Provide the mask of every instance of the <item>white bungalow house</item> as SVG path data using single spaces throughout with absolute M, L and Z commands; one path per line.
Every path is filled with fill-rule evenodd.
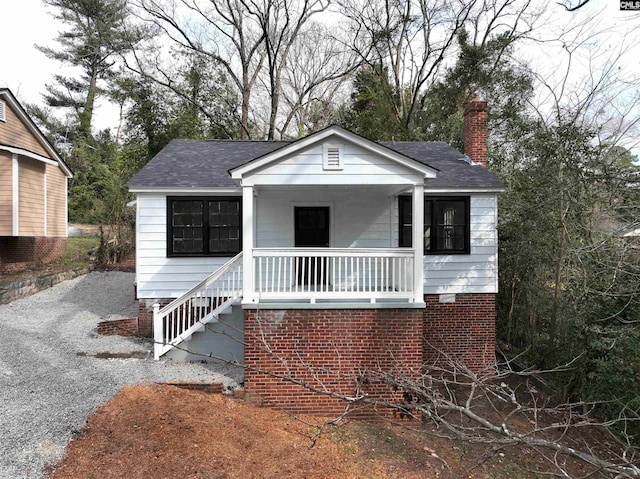
M 442 142 L 372 142 L 335 125 L 294 142 L 174 140 L 129 181 L 129 189 L 137 195 L 136 277 L 141 329 L 155 338 L 155 357 L 198 358 L 198 354 L 235 359 L 245 363 L 245 389 L 253 396 L 300 411 L 330 412 L 332 405 L 310 400 L 301 389 L 294 393 L 276 377 L 262 374 L 269 366 L 290 365 L 302 360 L 308 372 L 297 371 L 303 376 L 316 367 L 337 377 L 333 383 L 349 390 L 354 386 L 344 379 L 344 368 L 356 369 L 391 361 L 419 370 L 422 363 L 436 352 L 453 356 L 478 369 L 492 361 L 495 347 L 494 300 L 497 289 L 497 193 L 503 190 L 503 183 L 486 169 L 486 103 L 476 100 L 466 107 L 466 156 Z M 307 378 L 318 381 L 317 371 Z

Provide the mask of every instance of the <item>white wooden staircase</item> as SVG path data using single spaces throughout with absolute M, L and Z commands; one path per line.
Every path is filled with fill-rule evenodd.
M 230 313 L 233 305 L 239 303 L 242 296 L 242 283 L 243 261 L 241 252 L 200 283 L 167 305 L 161 308 L 159 304 L 154 305 L 154 356 L 156 360 L 181 343 L 190 339 L 193 334 L 203 330 L 207 323 L 217 322 L 220 315 Z

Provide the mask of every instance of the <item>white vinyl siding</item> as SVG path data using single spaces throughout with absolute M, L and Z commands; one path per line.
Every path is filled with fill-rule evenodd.
M 323 144 L 316 145 L 251 173 L 250 183 L 258 185 L 339 185 L 353 184 L 366 185 L 410 185 L 421 179 L 418 175 L 405 166 L 366 151 L 354 145 L 347 143 L 343 145 L 341 158 L 342 162 L 342 169 L 324 169 Z
M 458 293 L 497 293 L 497 198 L 495 194 L 470 194 L 470 254 L 430 255 L 425 255 L 424 284 L 424 294 Z M 393 224 L 393 239 L 394 245 L 398 245 L 398 208 L 396 200 L 394 211 Z
M 256 247 L 294 247 L 293 206 L 330 206 L 330 243 L 332 247 L 357 247 L 361 248 L 392 247 L 391 220 L 392 198 L 387 195 L 372 188 L 354 186 L 347 188 L 303 188 L 277 189 L 265 188 L 261 190 L 256 202 Z
M 395 247 L 398 243 L 397 197 L 377 192 L 374 188 L 352 187 L 348 188 L 299 188 L 281 189 L 263 188 L 256 200 L 256 247 L 289 247 L 294 245 L 293 210 L 294 205 L 328 205 L 331 210 L 331 247 Z M 138 195 L 137 254 L 137 276 L 138 294 L 140 298 L 157 298 L 176 297 L 196 284 L 230 259 L 226 257 L 166 258 L 166 195 L 142 193 Z M 461 293 L 497 293 L 497 244 L 496 217 L 497 199 L 494 194 L 473 194 L 470 201 L 471 240 L 471 254 L 425 255 L 424 294 Z
M 379 187 L 350 185 L 352 186 L 304 187 L 264 186 L 259 188 L 255 204 L 256 217 L 255 221 L 256 247 L 292 247 L 294 242 L 293 206 L 329 206 L 331 218 L 330 242 L 332 247 L 386 248 L 398 246 L 398 199 L 392 190 Z M 160 298 L 177 297 L 223 265 L 231 257 L 179 257 L 167 258 L 166 231 L 166 195 L 157 193 L 139 193 L 137 207 L 137 284 L 139 298 Z M 497 196 L 492 194 L 470 194 L 470 254 L 426 255 L 424 261 L 424 294 L 457 293 L 497 293 Z M 366 161 L 356 155 L 344 155 L 352 161 Z M 316 158 L 318 167 L 322 169 L 322 153 Z M 370 156 L 371 161 L 384 161 Z
M 136 279 L 139 298 L 170 298 L 177 297 L 198 283 L 228 261 L 232 257 L 167 257 L 166 230 L 167 223 L 166 195 L 162 194 L 140 193 L 137 197 L 137 254 Z

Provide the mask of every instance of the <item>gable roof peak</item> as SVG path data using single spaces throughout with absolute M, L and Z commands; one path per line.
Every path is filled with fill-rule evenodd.
M 409 169 L 422 174 L 426 177 L 435 177 L 438 170 L 427 164 L 404 154 L 381 143 L 373 141 L 350 131 L 339 125 L 334 124 L 301 138 L 229 170 L 231 177 L 236 180 L 240 180 L 244 176 L 285 156 L 317 144 L 332 136 L 337 136 L 346 141 L 400 164 Z
M 73 174 L 72 170 L 66 164 L 54 146 L 49 141 L 20 103 L 9 88 L 4 87 L 0 89 L 0 99 L 6 102 L 28 129 L 33 136 L 38 140 L 54 161 L 58 163 L 58 165 L 68 178 L 72 178 Z

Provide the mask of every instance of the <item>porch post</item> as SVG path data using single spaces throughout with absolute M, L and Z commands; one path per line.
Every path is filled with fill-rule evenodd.
M 413 287 L 414 296 L 413 303 L 422 303 L 424 300 L 423 290 L 424 274 L 424 267 L 423 263 L 424 253 L 424 184 L 418 184 L 413 187 L 412 208 L 412 220 L 413 226 L 412 239 L 412 243 L 414 251 L 414 289 Z
M 243 195 L 242 208 L 243 224 L 242 222 L 243 254 L 243 303 L 254 303 L 254 293 L 255 289 L 254 284 L 253 251 L 254 243 L 254 209 L 253 186 L 242 186 Z

